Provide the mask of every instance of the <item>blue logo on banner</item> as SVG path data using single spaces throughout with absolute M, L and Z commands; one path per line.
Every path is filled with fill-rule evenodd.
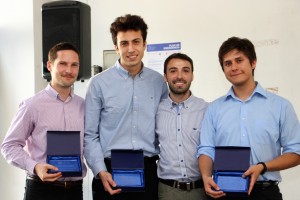
M 153 44 L 148 44 L 147 47 L 147 52 L 156 51 L 165 51 L 176 50 L 180 50 L 181 48 L 181 44 L 180 42 L 176 42 L 174 43 L 169 43 Z

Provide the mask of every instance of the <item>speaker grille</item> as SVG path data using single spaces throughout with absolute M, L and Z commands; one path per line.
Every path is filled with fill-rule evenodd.
M 48 52 L 52 46 L 60 42 L 70 42 L 77 47 L 80 53 L 80 67 L 79 71 L 78 80 L 88 79 L 91 75 L 91 48 L 90 7 L 83 3 L 75 1 L 60 1 L 56 2 L 52 2 L 43 4 L 42 9 L 42 28 L 43 60 L 43 76 L 47 81 L 51 80 L 51 75 L 47 68 Z

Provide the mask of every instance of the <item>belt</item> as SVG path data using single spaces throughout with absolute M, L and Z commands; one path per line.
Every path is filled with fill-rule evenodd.
M 30 180 L 42 183 L 51 185 L 61 187 L 67 189 L 68 189 L 72 188 L 76 186 L 82 185 L 83 181 L 84 180 L 72 181 L 56 181 L 52 182 L 42 181 L 38 176 L 34 175 L 27 175 L 27 180 Z
M 261 188 L 266 188 L 272 186 L 276 186 L 280 183 L 277 181 L 257 181 L 254 186 L 254 187 Z
M 159 177 L 159 182 L 160 182 L 166 185 L 176 188 L 180 190 L 184 190 L 189 191 L 193 189 L 199 188 L 203 188 L 204 187 L 203 182 L 204 181 L 200 180 L 192 182 L 181 182 L 174 180 L 160 179 Z
M 158 157 L 160 156 L 156 155 L 152 157 L 148 157 L 146 155 L 144 158 L 144 164 L 155 163 L 156 163 L 156 161 L 160 158 Z M 111 158 L 104 158 L 105 163 L 108 164 L 106 163 L 110 164 L 111 162 Z

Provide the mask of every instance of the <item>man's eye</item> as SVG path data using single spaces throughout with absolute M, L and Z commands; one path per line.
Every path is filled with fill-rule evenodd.
M 230 63 L 226 63 L 228 62 L 224 63 L 224 66 L 228 67 L 229 65 L 230 67 Z

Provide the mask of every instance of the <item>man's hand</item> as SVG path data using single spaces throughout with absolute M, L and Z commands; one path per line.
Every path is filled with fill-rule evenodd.
M 113 181 L 112 176 L 109 172 L 105 171 L 101 171 L 99 174 L 99 178 L 100 177 L 105 190 L 106 191 L 110 193 L 110 195 L 113 195 L 118 194 L 122 191 L 121 189 L 117 189 L 113 190 L 112 187 L 116 187 L 117 186 L 115 182 Z
M 217 184 L 213 181 L 212 177 L 207 177 L 203 179 L 205 190 L 206 194 L 212 197 L 213 198 L 218 198 L 222 197 L 226 195 L 223 191 L 220 191 L 220 189 Z
M 217 184 L 213 181 L 212 176 L 213 161 L 209 156 L 202 154 L 204 155 L 200 155 L 198 159 L 198 163 L 200 171 L 201 172 L 205 190 L 206 194 L 213 198 L 218 198 L 222 197 L 226 195 L 223 191 L 220 191 L 220 189 Z
M 34 171 L 41 180 L 44 181 L 53 182 L 62 177 L 62 173 L 60 172 L 48 174 L 48 170 L 52 170 L 57 171 L 58 169 L 58 168 L 52 165 L 51 165 L 44 163 L 39 163 L 35 165 L 34 170 Z
M 250 166 L 250 168 L 243 174 L 243 178 L 247 177 L 245 176 L 250 176 L 250 182 L 248 192 L 248 194 L 249 196 L 253 188 L 256 181 L 263 170 L 263 165 L 259 164 L 260 165 L 254 165 Z

